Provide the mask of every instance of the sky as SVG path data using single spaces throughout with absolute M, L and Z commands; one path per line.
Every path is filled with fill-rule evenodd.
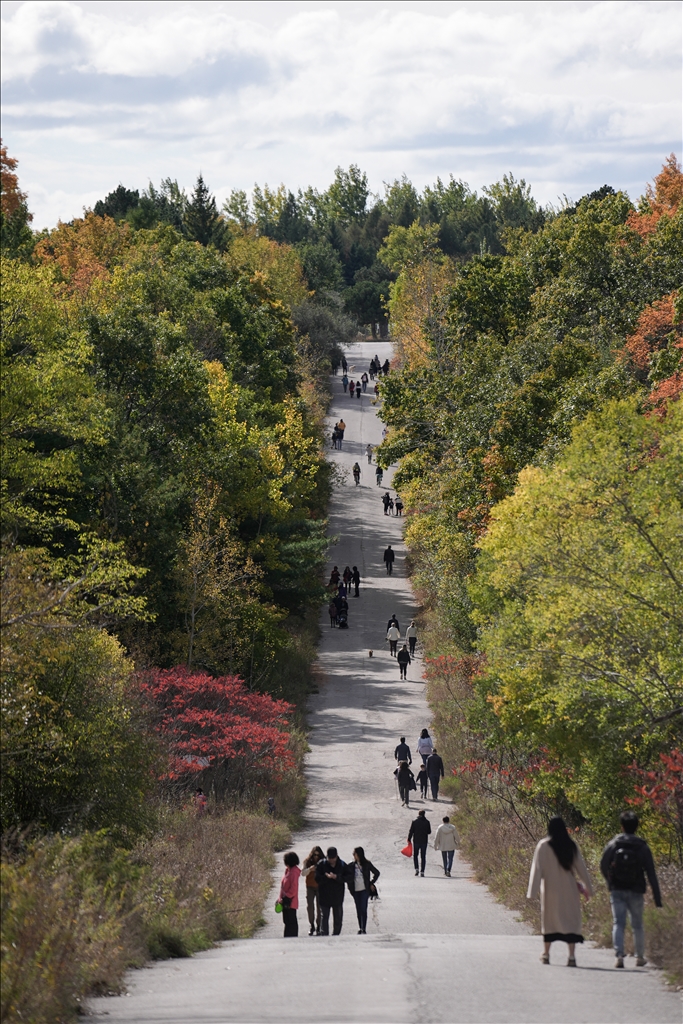
M 405 173 L 419 188 L 451 174 L 478 189 L 510 173 L 526 179 L 539 202 L 557 204 L 564 195 L 573 200 L 607 182 L 637 198 L 671 151 L 682 157 L 682 5 L 676 0 L 607 0 L 603 2 L 369 2 L 163 2 L 31 0 L 2 3 L 2 136 L 10 154 L 19 159 L 19 175 L 38 229 L 77 216 L 121 183 L 138 190 L 169 176 L 190 190 L 200 170 L 220 202 L 234 189 L 285 183 L 289 188 L 328 187 L 336 167 L 357 164 L 367 172 L 373 193 Z

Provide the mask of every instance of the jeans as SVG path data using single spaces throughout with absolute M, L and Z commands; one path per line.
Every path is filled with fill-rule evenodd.
M 392 575 L 393 567 L 393 563 L 389 561 L 387 561 L 386 566 L 388 575 Z
M 635 948 L 637 957 L 644 957 L 643 894 L 624 890 L 616 890 L 609 892 L 613 918 L 613 943 L 616 955 L 622 957 L 624 956 L 624 937 L 627 915 L 630 916 L 634 939 Z
M 354 891 L 353 895 L 356 907 L 359 928 L 365 933 L 367 922 L 367 914 L 369 895 L 368 889 L 367 890 Z
M 424 844 L 418 845 L 413 842 L 413 857 L 415 870 L 418 871 L 418 855 L 420 856 L 421 864 L 420 869 L 423 874 L 425 870 L 427 846 L 426 841 Z
M 451 873 L 454 856 L 454 850 L 450 850 L 446 851 L 441 851 L 444 869 L 447 873 Z
M 407 664 L 403 664 L 399 663 L 400 673 L 400 679 L 407 679 Z
M 343 904 L 341 903 L 331 907 L 323 905 L 321 908 L 322 918 L 321 934 L 325 935 L 329 935 L 329 921 L 330 911 L 332 911 L 333 917 L 333 935 L 339 935 L 342 929 L 343 915 Z
M 284 908 L 282 912 L 284 927 L 284 937 L 298 937 L 298 929 L 297 910 L 290 908 Z
M 435 801 L 438 797 L 439 788 L 440 782 L 440 777 L 436 776 L 429 779 L 432 792 L 432 796 Z
M 308 920 L 311 928 L 315 928 L 318 933 L 320 931 L 321 921 L 321 909 L 319 904 L 317 887 L 307 886 L 306 891 Z

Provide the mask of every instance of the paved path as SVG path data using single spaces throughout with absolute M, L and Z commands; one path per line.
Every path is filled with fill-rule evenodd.
M 335 379 L 330 423 L 343 416 L 347 426 L 343 450 L 329 455 L 347 475 L 333 497 L 330 532 L 339 539 L 330 551 L 330 565 L 358 565 L 363 581 L 360 599 L 350 598 L 349 631 L 332 630 L 323 611 L 320 665 L 325 679 L 310 705 L 311 751 L 307 759 L 309 797 L 306 828 L 295 837 L 295 848 L 303 860 L 313 844 L 336 845 L 346 861 L 358 844 L 381 870 L 379 903 L 372 904 L 367 936 L 358 936 L 353 901 L 346 896 L 343 936 L 308 938 L 305 905 L 299 911 L 300 939 L 283 940 L 281 918 L 272 911 L 276 893 L 266 903 L 267 923 L 254 940 L 230 942 L 188 960 L 159 963 L 128 975 L 128 996 L 91 1001 L 92 1018 L 115 1022 L 198 1022 L 296 1022 L 300 1024 L 323 1022 L 470 1022 L 568 1022 L 680 1022 L 679 998 L 663 989 L 655 972 L 615 969 L 610 951 L 583 947 L 578 950 L 579 970 L 565 968 L 565 947 L 554 946 L 552 967 L 539 964 L 541 942 L 472 878 L 468 864 L 456 859 L 451 879 L 444 878 L 438 854 L 429 850 L 426 878 L 415 878 L 412 863 L 400 855 L 415 808 L 426 806 L 434 831 L 449 804 L 416 800 L 413 810 L 402 809 L 395 792 L 393 750 L 403 734 L 413 750 L 421 728 L 429 723 L 420 660 L 410 666 L 407 682 L 400 682 L 398 668 L 384 641 L 387 620 L 395 611 L 403 633 L 415 609 L 405 574 L 400 520 L 384 516 L 373 470 L 364 454 L 365 445 L 381 442 L 381 428 L 369 394 L 353 400 L 342 392 L 341 375 Z M 347 356 L 358 377 L 376 351 L 383 362 L 391 347 L 381 343 L 351 347 Z M 398 551 L 394 576 L 388 578 L 381 559 L 388 542 Z M 350 470 L 356 460 L 362 467 L 362 486 L 354 486 Z

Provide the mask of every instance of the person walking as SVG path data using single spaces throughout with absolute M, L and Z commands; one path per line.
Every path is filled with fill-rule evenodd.
M 361 470 L 358 462 L 355 462 L 352 471 L 356 486 L 360 485 Z
M 390 644 L 390 656 L 396 656 L 397 650 L 397 645 L 400 638 L 400 633 L 396 626 L 392 625 L 387 632 L 387 638 Z
M 331 439 L 332 443 L 332 447 L 335 451 L 337 449 L 338 441 L 338 431 L 336 425 L 332 432 Z
M 394 502 L 392 498 L 389 495 L 389 500 L 388 504 L 389 514 L 391 517 L 393 514 L 394 506 Z
M 331 911 L 333 918 L 333 935 L 339 935 L 342 929 L 343 917 L 343 906 L 345 887 L 344 880 L 346 865 L 338 856 L 337 849 L 332 846 L 328 848 L 326 858 L 318 862 L 315 872 L 315 879 L 318 885 L 318 894 L 321 910 L 321 935 L 329 935 L 329 919 Z
M 367 372 L 364 372 L 361 377 L 362 391 L 365 393 L 367 389 L 368 380 L 369 380 Z
M 352 572 L 350 566 L 346 565 L 342 578 L 344 583 L 347 590 L 347 592 L 350 587 L 352 576 Z
M 355 593 L 354 595 L 357 599 L 359 596 L 359 590 L 361 578 L 358 568 L 354 564 L 351 578 L 355 589 Z
M 343 355 L 342 354 L 341 363 L 342 369 L 345 375 L 347 373 L 348 369 L 348 364 L 345 356 Z
M 337 623 L 337 615 L 338 611 L 334 600 L 331 600 L 328 606 L 328 612 L 330 619 L 330 624 L 331 628 L 335 628 Z
M 309 923 L 309 936 L 319 935 L 321 927 L 321 910 L 318 895 L 318 884 L 315 878 L 315 871 L 318 863 L 324 859 L 324 853 L 320 846 L 314 846 L 308 856 L 304 861 L 302 873 L 306 882 L 306 891 L 307 911 Z
M 358 846 L 353 850 L 353 862 L 347 866 L 347 885 L 355 903 L 359 928 L 358 934 L 366 934 L 367 922 L 367 911 L 368 903 L 371 893 L 371 889 L 381 872 L 366 858 L 363 847 Z
M 398 495 L 397 495 L 395 503 L 396 515 L 398 517 L 402 517 L 402 513 L 404 506 L 402 501 Z
M 346 394 L 349 383 L 349 379 L 345 369 L 342 378 L 342 383 L 344 392 Z
M 417 628 L 414 620 L 412 620 L 406 632 L 406 638 L 409 644 L 409 652 L 412 658 L 415 656 L 415 651 L 417 639 Z
M 400 742 L 395 749 L 394 755 L 397 762 L 406 760 L 409 765 L 412 764 L 412 758 L 410 749 L 406 742 L 405 737 L 401 737 Z
M 349 383 L 349 393 L 351 398 L 353 398 L 355 393 L 355 386 L 356 388 L 355 382 L 352 378 Z
M 412 822 L 408 836 L 408 843 L 412 841 L 415 876 L 419 874 L 424 877 L 426 862 L 426 856 L 428 841 L 428 837 L 431 833 L 431 824 L 426 817 L 426 811 L 423 809 L 418 812 L 418 817 Z M 421 863 L 418 870 L 418 856 Z
M 662 908 L 662 901 L 652 853 L 646 841 L 635 834 L 639 824 L 638 816 L 632 811 L 625 811 L 620 816 L 622 831 L 607 844 L 601 857 L 600 870 L 608 884 L 613 922 L 613 942 L 617 968 L 624 968 L 624 937 L 627 914 L 630 918 L 636 954 L 636 966 L 645 966 L 645 938 L 643 922 L 643 906 L 647 874 L 656 907 Z
M 416 783 L 420 788 L 420 795 L 423 800 L 427 797 L 428 777 L 425 764 L 421 764 L 419 772 L 416 779 Z
M 409 807 L 409 796 L 412 789 L 416 788 L 413 774 L 409 766 L 407 761 L 400 761 L 397 768 L 394 773 L 398 784 L 399 794 L 401 798 L 402 806 Z
M 383 560 L 386 566 L 387 575 L 392 575 L 394 560 L 395 562 L 395 554 L 390 544 L 389 544 L 386 549 L 383 556 Z
M 427 729 L 425 727 L 421 732 L 421 733 L 417 743 L 417 751 L 422 761 L 426 764 L 428 758 L 433 753 L 434 745 Z
M 407 668 L 411 661 L 407 646 L 404 643 L 397 655 L 397 659 L 400 671 L 400 679 L 407 679 Z
M 388 358 L 387 358 L 382 366 L 382 369 L 384 376 L 388 376 L 390 371 L 390 363 Z
M 435 836 L 434 845 L 434 849 L 441 852 L 444 870 L 446 877 L 451 877 L 452 866 L 455 849 L 459 844 L 459 840 L 455 826 L 451 824 L 449 816 L 445 816 L 442 820 L 442 824 L 438 828 Z
M 367 457 L 367 461 L 370 466 L 372 463 L 373 446 L 369 443 L 366 447 L 365 452 Z
M 426 760 L 426 767 L 432 793 L 433 800 L 438 800 L 438 796 L 440 781 L 444 776 L 444 767 L 442 758 L 438 754 L 435 747 L 432 753 Z
M 548 836 L 540 841 L 535 848 L 527 893 L 527 899 L 541 898 L 541 929 L 544 945 L 541 961 L 545 964 L 550 964 L 550 947 L 553 941 L 565 941 L 568 946 L 568 957 L 567 966 L 576 967 L 575 945 L 584 941 L 581 932 L 581 911 L 579 881 L 587 898 L 593 894 L 592 884 L 583 858 L 578 846 L 569 835 L 563 819 L 557 816 L 550 819 L 548 826 Z
M 338 449 L 342 451 L 342 445 L 344 437 L 344 433 L 346 428 L 345 420 L 344 422 L 343 418 L 337 423 L 338 439 Z
M 284 937 L 298 937 L 298 918 L 297 920 L 299 878 L 301 873 L 298 855 L 293 851 L 285 854 L 283 859 L 285 866 L 285 870 L 280 886 L 279 901 L 282 905 L 282 911 L 284 927 Z
M 332 570 L 330 576 L 329 586 L 337 588 L 340 578 L 340 574 L 337 566 L 335 565 Z
M 393 625 L 397 626 L 395 627 L 400 630 L 400 624 L 394 612 L 391 617 L 387 623 L 387 632 L 391 627 Z
M 382 486 L 383 472 L 382 467 L 377 464 L 375 474 L 376 472 L 376 482 L 377 486 Z
M 388 513 L 388 511 L 391 500 L 390 496 L 387 491 L 382 497 L 382 501 L 384 509 L 384 515 L 386 516 Z
M 357 379 L 356 384 L 356 395 L 357 399 L 361 399 L 361 381 Z

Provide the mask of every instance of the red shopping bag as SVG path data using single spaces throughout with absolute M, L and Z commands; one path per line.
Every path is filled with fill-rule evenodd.
M 413 851 L 412 843 L 408 841 L 408 843 L 401 851 L 402 854 L 407 857 L 412 857 Z

